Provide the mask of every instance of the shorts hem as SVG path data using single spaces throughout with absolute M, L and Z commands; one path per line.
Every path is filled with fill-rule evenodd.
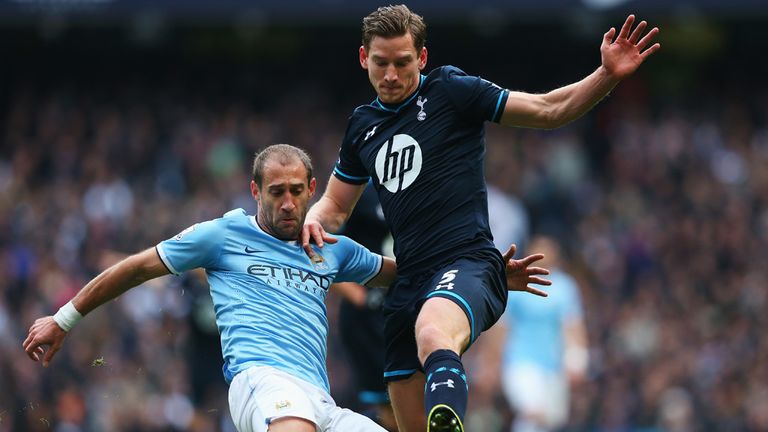
M 419 369 L 408 369 L 406 370 L 398 370 L 384 373 L 384 382 L 388 382 L 399 381 L 407 379 L 411 377 L 416 373 L 420 371 Z

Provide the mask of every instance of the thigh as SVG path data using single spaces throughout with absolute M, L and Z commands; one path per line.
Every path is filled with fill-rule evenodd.
M 407 379 L 389 382 L 388 387 L 390 399 L 394 412 L 397 424 L 400 432 L 423 432 L 426 428 L 426 419 L 424 405 L 424 395 L 425 377 L 423 373 L 419 372 L 414 374 Z
M 450 264 L 442 267 L 434 274 L 427 284 L 424 299 L 441 298 L 452 301 L 465 313 L 469 328 L 469 341 L 466 348 L 474 342 L 480 333 L 490 328 L 502 315 L 506 306 L 507 296 L 506 280 L 504 276 L 503 262 L 494 255 L 479 252 L 477 255 L 458 259 Z
M 422 307 L 416 320 L 415 333 L 419 359 L 423 365 L 426 361 L 428 356 L 437 350 L 448 349 L 461 354 L 469 344 L 471 331 L 470 323 L 464 310 L 451 300 L 446 298 L 436 296 L 427 300 Z

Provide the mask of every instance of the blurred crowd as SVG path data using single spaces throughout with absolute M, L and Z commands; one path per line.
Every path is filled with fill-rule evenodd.
M 83 284 L 122 255 L 150 247 L 198 221 L 217 217 L 233 207 L 255 210 L 248 188 L 252 153 L 271 143 L 285 142 L 305 148 L 312 155 L 321 191 L 335 160 L 350 107 L 324 106 L 332 97 L 322 89 L 277 99 L 262 109 L 251 104 L 246 96 L 207 100 L 169 89 L 126 88 L 92 92 L 84 83 L 41 91 L 33 86 L 13 89 L 0 113 L 0 423 L 0 431 L 190 431 L 231 430 L 217 334 L 205 283 L 193 276 L 166 277 L 137 288 L 90 314 L 72 331 L 60 353 L 47 369 L 27 359 L 20 346 L 33 319 L 52 313 L 72 297 Z M 574 388 L 568 430 L 635 431 L 768 430 L 768 339 L 760 335 L 768 325 L 768 272 L 768 94 L 746 94 L 738 98 L 714 88 L 694 104 L 684 100 L 653 102 L 640 80 L 622 84 L 594 113 L 565 128 L 549 132 L 488 127 L 487 179 L 507 198 L 520 202 L 529 222 L 528 232 L 553 234 L 562 244 L 568 269 L 582 289 L 591 360 L 587 379 Z M 472 373 L 468 430 L 507 431 L 513 416 L 498 386 L 498 364 L 481 339 L 466 360 Z M 333 394 L 341 405 L 355 407 L 345 362 L 335 331 L 337 298 L 328 304 L 332 332 L 328 362 Z

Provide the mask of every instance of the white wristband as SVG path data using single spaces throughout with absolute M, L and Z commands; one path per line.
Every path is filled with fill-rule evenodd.
M 54 321 L 64 330 L 68 332 L 72 328 L 84 317 L 77 311 L 72 302 L 70 301 L 60 308 L 53 317 Z

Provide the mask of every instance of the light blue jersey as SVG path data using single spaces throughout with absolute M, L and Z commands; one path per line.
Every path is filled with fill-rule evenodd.
M 583 312 L 577 284 L 569 275 L 559 270 L 553 270 L 548 278 L 552 283 L 548 298 L 542 298 L 521 293 L 510 293 L 504 318 L 509 328 L 504 351 L 504 365 L 528 363 L 559 374 L 563 368 L 563 355 L 564 341 L 563 326 L 566 321 L 572 319 L 581 319 Z
M 259 227 L 254 218 L 240 208 L 229 212 L 221 218 L 196 224 L 176 236 L 157 245 L 159 256 L 173 274 L 200 267 L 206 270 L 221 340 L 225 378 L 228 383 L 240 372 L 254 365 L 272 366 L 309 382 L 330 392 L 326 368 L 326 353 L 328 325 L 324 301 L 332 281 L 352 281 L 365 284 L 381 270 L 382 258 L 346 237 L 338 236 L 338 242 L 315 250 L 320 258 L 311 261 L 297 241 L 282 241 L 266 233 Z

